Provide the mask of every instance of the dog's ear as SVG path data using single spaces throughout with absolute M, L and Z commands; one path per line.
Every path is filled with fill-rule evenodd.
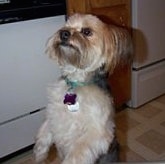
M 132 41 L 131 36 L 127 30 L 123 28 L 112 25 L 107 25 L 105 30 L 104 33 L 104 39 L 105 51 L 104 55 L 106 55 L 106 67 L 107 71 L 111 74 L 118 63 L 125 64 L 131 61 L 132 57 L 132 52 L 133 50 L 132 45 Z
M 55 59 L 56 61 L 57 57 L 55 53 L 54 44 L 54 36 L 53 36 L 49 38 L 48 39 L 46 43 L 46 49 L 45 53 L 52 59 Z
M 61 58 L 60 51 L 58 48 L 55 48 L 59 45 L 55 44 L 55 39 L 58 43 L 57 39 L 58 41 L 58 37 L 56 36 L 58 36 L 58 32 L 56 33 L 48 39 L 46 45 L 46 49 L 45 53 L 52 59 L 57 62 L 61 65 L 62 65 L 63 61 Z

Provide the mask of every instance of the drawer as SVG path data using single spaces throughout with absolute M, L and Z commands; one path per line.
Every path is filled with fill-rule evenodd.
M 2 125 L 0 127 L 0 158 L 15 152 L 30 145 L 34 143 L 35 139 L 35 137 L 39 128 L 44 120 L 44 116 L 45 110 L 43 110 L 38 112 L 37 112 L 18 119 Z

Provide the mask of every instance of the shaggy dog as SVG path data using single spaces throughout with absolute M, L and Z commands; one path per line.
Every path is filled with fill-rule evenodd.
M 108 74 L 112 73 L 117 63 L 124 59 L 127 59 L 131 51 L 131 39 L 127 31 L 119 27 L 112 25 L 107 25 L 95 16 L 92 15 L 76 14 L 69 18 L 65 25 L 50 38 L 47 45 L 47 52 L 51 58 L 55 60 L 58 63 L 62 73 L 59 79 L 50 90 L 49 96 L 50 101 L 47 107 L 46 119 L 39 130 L 36 140 L 34 151 L 36 159 L 39 162 L 45 159 L 51 145 L 55 144 L 62 164 L 85 164 L 104 163 L 117 160 L 116 153 L 118 152 L 112 147 L 116 147 L 115 134 L 115 126 L 113 118 L 114 116 L 114 110 L 113 101 L 109 93 L 108 86 L 106 79 Z

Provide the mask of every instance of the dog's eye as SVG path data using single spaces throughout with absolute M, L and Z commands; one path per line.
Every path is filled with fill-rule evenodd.
M 91 36 L 92 34 L 92 30 L 89 28 L 82 28 L 81 33 L 86 36 Z

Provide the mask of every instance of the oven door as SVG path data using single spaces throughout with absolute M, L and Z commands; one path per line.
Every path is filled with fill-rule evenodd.
M 49 37 L 56 31 L 64 25 L 65 21 L 65 15 L 52 17 L 32 20 L 0 25 L 0 75 L 1 80 L 0 85 L 0 158 L 16 151 L 34 143 L 34 139 L 37 133 L 37 131 L 42 122 L 44 118 L 44 109 L 47 105 L 48 101 L 47 96 L 47 89 L 59 76 L 60 72 L 58 66 L 52 61 L 48 57 L 45 53 L 45 45 Z

